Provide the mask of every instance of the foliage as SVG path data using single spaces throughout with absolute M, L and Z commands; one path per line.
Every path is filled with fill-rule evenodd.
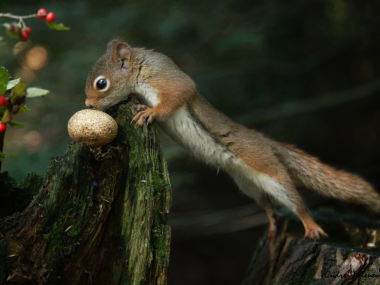
M 25 20 L 35 18 L 46 19 L 46 25 L 50 28 L 56 30 L 70 30 L 70 28 L 66 27 L 62 24 L 58 24 L 54 22 L 55 16 L 53 12 L 47 13 L 45 9 L 42 8 L 37 11 L 37 13 L 35 14 L 24 16 L 17 16 L 10 13 L 0 13 L 0 18 L 4 18 L 17 19 L 18 22 L 5 23 L 1 25 L 5 28 L 7 34 L 10 38 L 15 39 L 22 41 L 26 41 L 29 37 L 33 30 L 25 24 Z
M 50 91 L 39 88 L 34 87 L 26 88 L 26 85 L 19 79 L 14 80 L 10 80 L 10 76 L 5 68 L 0 66 L 0 95 L 5 94 L 6 90 L 10 95 L 7 101 L 7 107 L 1 106 L 0 111 L 1 122 L 9 124 L 13 128 L 21 128 L 25 126 L 20 123 L 13 120 L 17 115 L 19 113 L 23 113 L 31 110 L 25 106 L 25 101 L 27 97 L 30 98 L 46 96 Z M 0 161 L 4 160 L 7 156 L 4 152 L 0 152 Z
M 45 96 L 50 92 L 44 89 L 33 87 L 27 89 L 25 84 L 20 79 L 10 80 L 10 76 L 5 68 L 0 65 L 0 94 L 2 102 L 0 106 L 0 128 L 0 171 L 1 169 L 1 162 L 7 155 L 3 153 L 4 137 L 6 129 L 6 124 L 8 124 L 13 128 L 21 128 L 25 126 L 23 124 L 15 121 L 12 119 L 19 113 L 23 113 L 31 110 L 25 106 L 26 97 L 31 98 Z M 18 16 L 8 13 L 0 13 L 0 18 L 4 18 L 19 19 L 18 23 L 13 22 L 11 23 L 4 23 L 3 26 L 6 30 L 6 32 L 10 38 L 22 41 L 27 41 L 32 31 L 32 29 L 25 24 L 25 20 L 33 18 L 46 19 L 46 25 L 50 28 L 56 30 L 70 30 L 70 28 L 66 27 L 62 24 L 58 24 L 54 22 L 55 16 L 53 12 L 48 13 L 43 7 L 34 14 L 26 16 Z M 7 90 L 10 95 L 7 100 L 3 95 Z
M 27 89 L 27 96 L 28 98 L 32 98 L 36 97 L 45 96 L 49 94 L 49 91 L 44 89 L 33 87 L 31 87 Z
M 52 22 L 46 22 L 46 24 L 49 28 L 57 30 L 70 30 L 70 28 L 69 27 L 65 27 L 63 24 L 59 24 Z
M 4 94 L 7 89 L 7 87 L 9 80 L 9 75 L 5 68 L 0 67 L 0 94 Z

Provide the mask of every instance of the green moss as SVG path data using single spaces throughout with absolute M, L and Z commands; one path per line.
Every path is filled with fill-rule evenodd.
M 156 191 L 163 191 L 167 190 L 170 186 L 161 173 L 159 174 L 154 175 L 152 183 L 151 183 L 154 187 Z
M 75 238 L 81 233 L 82 229 L 79 225 L 75 218 L 77 217 L 78 212 L 80 213 L 83 208 L 85 204 L 82 199 L 72 198 L 69 202 L 65 208 L 67 209 L 64 214 L 60 216 L 60 217 L 56 223 L 54 223 L 53 227 L 49 234 L 44 236 L 49 240 L 49 249 L 53 255 L 57 255 L 62 256 L 69 255 L 82 240 Z
M 64 235 L 63 223 L 62 216 L 59 221 L 55 223 L 51 232 L 45 236 L 49 241 L 49 249 L 52 253 L 54 255 L 64 256 L 70 253 L 70 247 L 64 245 L 64 240 L 63 233 Z
M 144 216 L 146 212 L 147 208 L 148 207 L 144 207 L 142 211 L 142 216 Z
M 168 266 L 169 262 L 169 256 L 166 249 L 167 245 L 166 234 L 166 229 L 164 225 L 158 224 L 155 221 L 155 224 L 152 229 L 153 237 L 153 247 L 155 251 L 156 259 L 157 257 L 159 261 L 163 262 L 165 266 Z
M 154 197 L 156 201 L 161 199 L 165 193 L 171 189 L 170 186 L 170 185 L 166 179 L 165 179 L 161 173 L 156 173 L 153 177 L 151 184 L 154 188 L 155 193 Z
M 37 195 L 43 183 L 43 181 L 44 175 L 35 173 L 31 172 L 33 173 L 28 173 L 22 182 L 17 184 L 17 185 L 20 189 L 24 189 L 26 192 L 27 193 L 33 196 Z
M 72 225 L 72 226 L 68 232 L 67 231 L 68 236 L 73 237 L 78 236 L 81 231 L 79 226 L 77 225 Z

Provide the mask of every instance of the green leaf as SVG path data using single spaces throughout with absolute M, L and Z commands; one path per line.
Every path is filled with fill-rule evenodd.
M 9 37 L 13 38 L 14 39 L 20 40 L 20 38 L 22 35 L 21 27 L 16 23 L 14 22 L 10 23 L 6 23 L 1 26 L 5 27 L 7 33 Z
M 26 112 L 31 110 L 29 109 L 24 105 L 22 105 L 18 112 L 18 114 L 21 113 Z
M 5 68 L 1 67 L 0 68 L 0 95 L 4 94 L 7 89 L 7 85 L 9 81 L 9 75 Z
M 6 123 L 8 116 L 8 110 L 6 110 L 1 120 L 2 123 Z
M 13 128 L 23 128 L 24 126 L 24 125 L 18 122 L 14 121 L 10 121 L 8 124 Z
M 13 80 L 12 80 L 8 82 L 6 89 L 8 90 L 12 88 L 19 83 L 20 79 L 21 78 Z
M 8 154 L 1 152 L 0 153 L 0 161 L 3 161 L 8 155 Z
M 47 90 L 35 87 L 31 87 L 27 89 L 27 97 L 30 98 L 44 96 L 48 95 L 50 92 Z
M 7 29 L 6 32 L 9 37 L 15 39 L 19 40 L 19 37 L 13 34 Z
M 48 27 L 52 29 L 59 30 L 70 30 L 70 28 L 69 27 L 65 27 L 63 24 L 59 24 L 52 22 L 46 22 L 48 21 L 45 22 Z
M 3 117 L 2 121 L 9 122 L 12 118 L 13 116 L 17 114 L 20 108 L 24 105 L 25 105 L 25 100 L 27 95 L 26 86 L 23 82 L 19 81 L 15 86 L 13 89 L 10 97 L 9 100 L 13 109 L 9 110 L 8 109 L 9 113 L 7 117 L 3 116 Z
M 6 107 L 2 106 L 0 106 L 0 114 L 6 113 L 4 112 L 8 109 Z
M 16 84 L 14 88 L 10 97 L 11 103 L 14 105 L 19 105 L 23 104 L 26 96 L 26 85 L 22 82 L 20 80 L 20 82 Z

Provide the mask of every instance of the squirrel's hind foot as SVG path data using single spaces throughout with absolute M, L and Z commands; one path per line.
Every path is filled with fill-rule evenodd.
M 305 234 L 305 238 L 316 240 L 319 240 L 320 238 L 321 237 L 328 238 L 328 236 L 321 228 L 317 227 L 315 228 L 313 228 L 306 230 Z

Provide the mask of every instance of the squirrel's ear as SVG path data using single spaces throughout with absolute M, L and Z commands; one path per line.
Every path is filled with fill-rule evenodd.
M 112 40 L 112 41 L 108 43 L 107 48 L 107 52 L 108 52 L 114 49 L 116 45 L 116 44 L 120 42 L 119 40 Z
M 111 58 L 114 62 L 118 62 L 119 60 L 124 62 L 125 60 L 129 61 L 130 60 L 132 55 L 131 48 L 129 45 L 123 42 L 119 42 L 113 46 L 113 52 Z

